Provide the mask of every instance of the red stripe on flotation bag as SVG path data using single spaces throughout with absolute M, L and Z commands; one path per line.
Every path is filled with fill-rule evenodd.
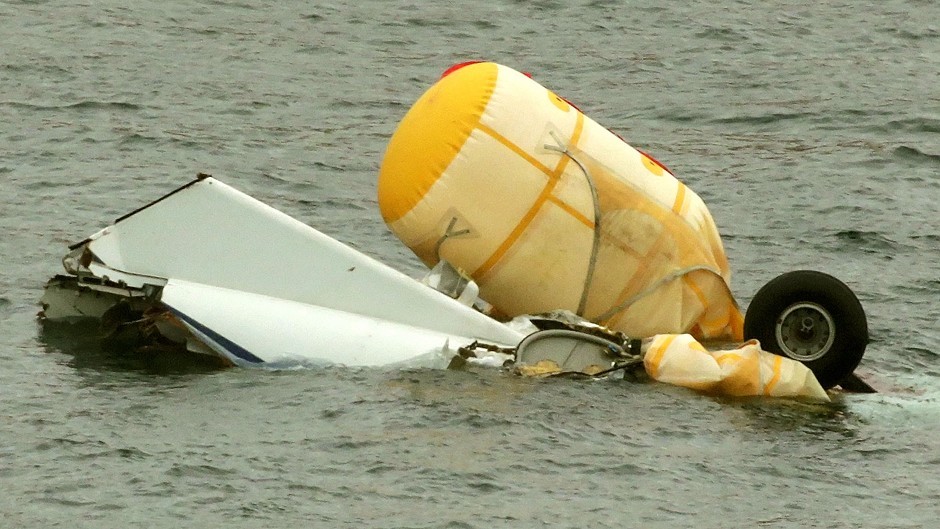
M 441 78 L 443 78 L 452 73 L 464 67 L 480 63 L 486 61 L 475 60 L 458 63 L 453 65 L 447 69 L 442 73 Z M 531 79 L 532 78 L 532 74 L 528 72 L 521 72 L 522 74 Z
M 645 156 L 657 165 L 673 176 L 676 176 L 671 170 L 658 160 L 644 151 L 639 149 L 635 149 L 639 152 Z
M 453 65 L 447 69 L 442 73 L 441 78 L 443 78 L 452 73 L 462 68 L 470 65 L 479 63 L 484 62 L 479 60 L 472 60 L 474 61 L 469 61 L 458 63 Z

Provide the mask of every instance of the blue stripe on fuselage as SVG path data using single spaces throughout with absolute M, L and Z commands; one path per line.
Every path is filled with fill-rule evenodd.
M 234 356 L 251 363 L 264 363 L 264 360 L 254 355 L 234 342 L 230 340 L 185 314 L 165 304 L 173 314 L 178 317 L 186 323 L 205 335 Z

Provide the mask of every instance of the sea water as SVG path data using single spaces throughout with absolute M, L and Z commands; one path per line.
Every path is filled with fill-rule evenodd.
M 0 527 L 446 527 L 450 528 L 537 527 L 933 527 L 940 512 L 940 92 L 940 4 L 929 0 L 855 2 L 794 0 L 655 2 L 650 1 L 308 2 L 175 0 L 162 2 L 0 1 L 0 470 Z M 871 395 L 840 395 L 826 405 L 779 399 L 725 399 L 649 382 L 520 379 L 494 369 L 461 371 L 310 369 L 282 371 L 223 369 L 101 347 L 95 329 L 43 329 L 35 320 L 44 280 L 59 272 L 67 246 L 205 172 L 417 278 L 425 269 L 386 229 L 376 207 L 376 177 L 387 140 L 411 104 L 454 62 L 490 59 L 526 72 L 634 145 L 656 156 L 707 202 L 720 228 L 734 273 L 731 285 L 743 308 L 763 283 L 787 270 L 810 268 L 834 274 L 855 290 L 868 313 L 871 342 L 859 373 L 882 392 Z

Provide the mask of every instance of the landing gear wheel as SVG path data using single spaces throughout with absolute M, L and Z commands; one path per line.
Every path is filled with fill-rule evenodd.
M 801 270 L 785 273 L 771 280 L 756 293 L 745 314 L 744 339 L 758 339 L 765 350 L 800 361 L 811 369 L 822 386 L 827 389 L 839 384 L 842 380 L 851 375 L 863 356 L 868 342 L 867 320 L 861 304 L 850 288 L 833 276 L 818 271 Z

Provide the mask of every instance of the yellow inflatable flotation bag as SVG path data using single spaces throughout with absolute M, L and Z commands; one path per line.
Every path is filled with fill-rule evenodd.
M 508 317 L 564 309 L 630 336 L 641 337 L 664 333 L 690 333 L 697 338 L 742 339 L 742 317 L 729 288 L 730 271 L 717 229 L 703 201 L 653 158 L 641 152 L 523 73 L 495 63 L 481 62 L 452 69 L 418 99 L 391 137 L 379 174 L 378 199 L 381 212 L 390 229 L 429 267 L 444 259 L 469 274 L 480 285 L 480 296 Z

